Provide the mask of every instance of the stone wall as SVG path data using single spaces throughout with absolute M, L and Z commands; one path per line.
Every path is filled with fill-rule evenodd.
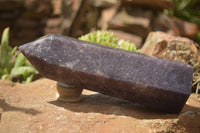
M 78 37 L 83 34 L 99 29 L 103 29 L 110 30 L 115 33 L 120 38 L 129 40 L 135 42 L 138 47 L 141 47 L 149 32 L 158 30 L 166 32 L 175 35 L 185 36 L 195 40 L 198 30 L 198 26 L 194 24 L 187 22 L 181 20 L 173 17 L 169 17 L 159 13 L 163 13 L 163 9 L 173 8 L 173 3 L 169 0 L 154 0 L 150 2 L 149 0 L 0 0 L 0 33 L 2 33 L 3 29 L 8 26 L 11 28 L 11 46 L 19 45 L 33 40 L 44 35 L 54 33 L 66 35 L 74 37 Z
M 45 34 L 46 30 L 45 30 L 47 26 L 52 26 L 51 22 L 53 17 L 54 17 L 58 14 L 58 10 L 54 10 L 55 6 L 56 0 L 6 0 L 1 0 L 0 3 L 0 32 L 1 34 L 4 28 L 9 26 L 10 28 L 10 36 L 11 44 L 12 46 L 16 45 L 20 45 L 35 39 Z M 51 32 L 53 31 L 49 30 L 47 31 Z M 51 20 L 50 21 L 50 22 L 47 21 Z

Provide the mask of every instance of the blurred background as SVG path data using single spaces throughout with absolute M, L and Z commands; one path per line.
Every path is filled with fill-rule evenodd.
M 175 35 L 187 37 L 199 43 L 200 41 L 200 0 L 0 0 L 0 34 L 2 34 L 3 29 L 9 26 L 10 28 L 10 46 L 18 46 L 33 40 L 44 35 L 53 33 L 65 35 L 73 37 L 78 37 L 89 32 L 99 29 L 109 30 L 115 33 L 119 37 L 134 42 L 139 49 L 145 40 L 149 32 L 154 31 L 163 31 L 173 35 Z

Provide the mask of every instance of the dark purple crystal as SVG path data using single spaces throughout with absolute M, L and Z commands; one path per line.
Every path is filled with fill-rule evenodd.
M 58 81 L 67 84 L 99 92 L 108 95 L 139 103 L 160 111 L 171 113 L 179 113 L 185 104 L 191 92 L 193 68 L 186 64 L 161 58 L 151 57 L 141 54 L 122 50 L 78 40 L 73 38 L 53 34 L 44 38 L 42 38 L 19 47 L 20 50 L 44 77 Z

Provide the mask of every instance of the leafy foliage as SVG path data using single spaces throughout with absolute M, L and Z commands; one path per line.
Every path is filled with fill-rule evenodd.
M 16 52 L 17 48 L 18 47 L 14 47 L 13 50 L 9 45 L 9 28 L 5 28 L 2 35 L 1 45 L 1 49 L 0 66 L 0 78 L 5 80 L 9 80 L 16 79 L 19 81 L 26 82 L 24 83 L 29 83 L 33 80 L 34 76 L 38 75 L 39 74 L 35 68 L 29 63 L 25 56 L 21 53 Z
M 165 10 L 164 13 L 170 16 L 174 16 L 186 21 L 194 23 L 198 25 L 199 27 L 200 25 L 200 10 L 195 10 L 195 6 L 197 5 L 199 0 L 172 0 L 174 4 L 174 8 L 169 10 Z M 195 41 L 200 45 L 200 30 L 198 33 Z
M 90 33 L 87 34 L 80 37 L 79 39 L 81 40 L 90 42 L 99 44 L 108 46 L 117 48 L 126 50 L 130 51 L 139 52 L 139 51 L 135 45 L 135 44 L 128 41 L 118 39 L 115 35 L 114 33 L 104 30 L 100 30 Z
M 196 41 L 200 46 L 200 30 L 197 34 L 197 38 Z
M 174 6 L 176 6 L 172 9 L 170 10 L 165 10 L 165 13 L 171 16 L 175 16 L 184 20 L 195 23 L 198 25 L 200 25 L 200 12 L 199 10 L 195 10 L 194 8 L 198 1 L 199 0 L 173 0 Z

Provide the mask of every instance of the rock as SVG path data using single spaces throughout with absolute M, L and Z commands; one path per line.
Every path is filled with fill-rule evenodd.
M 93 14 L 93 12 L 97 12 L 92 10 L 88 12 L 87 11 L 87 8 L 90 7 L 87 0 L 78 0 L 80 1 L 74 0 L 64 0 L 66 1 L 62 1 L 62 22 L 60 30 L 60 33 L 63 35 L 67 35 L 72 37 L 76 37 L 76 38 L 80 36 L 80 34 L 82 27 L 83 29 L 86 28 L 87 30 L 88 26 L 87 28 L 88 25 L 84 25 L 83 23 L 85 22 L 82 22 L 87 20 L 87 22 L 89 21 L 87 17 L 88 14 Z M 97 16 L 90 16 L 89 20 L 96 20 L 95 17 Z M 84 14 L 86 12 L 88 13 Z M 83 25 L 85 26 L 82 26 Z
M 46 27 L 52 28 L 53 27 L 59 27 L 59 26 L 61 23 L 61 19 L 56 17 L 54 18 L 49 18 L 46 22 Z
M 195 66 L 199 64 L 200 60 L 200 58 L 198 50 L 195 45 L 197 45 L 193 41 L 183 37 L 178 37 L 172 36 L 163 32 L 151 32 L 148 36 L 140 52 L 151 56 L 156 56 L 174 60 L 180 61 L 188 64 L 194 67 Z
M 41 1 L 33 0 L 25 0 L 24 2 L 24 6 L 25 8 L 28 12 L 23 15 L 27 17 L 39 18 L 43 18 L 49 16 L 51 13 L 52 12 L 51 1 L 47 0 L 39 0 Z
M 195 39 L 196 39 L 198 31 L 198 26 L 196 24 L 185 21 L 182 20 L 175 17 L 171 17 L 164 15 L 160 15 L 155 19 L 153 25 L 154 23 L 153 29 L 156 31 L 162 31 L 167 32 L 173 35 L 178 36 L 182 36 L 190 38 L 194 40 Z
M 162 132 L 177 133 L 183 133 L 187 132 L 196 133 L 200 132 L 199 124 L 200 102 L 200 96 L 198 99 L 194 93 L 190 96 L 186 104 L 180 114 L 169 114 L 155 113 L 135 104 L 126 101 L 90 91 L 83 90 L 82 101 L 78 103 L 66 103 L 57 101 L 56 90 L 56 83 L 57 82 L 43 78 L 29 84 L 23 84 L 15 83 L 13 87 L 10 86 L 8 81 L 0 80 L 0 97 L 8 101 L 7 104 L 0 104 L 0 111 L 1 115 L 0 130 L 1 133 L 25 133 L 29 132 L 38 133 L 42 132 L 43 133 L 71 132 L 96 133 L 116 133 L 120 132 L 131 133 L 131 132 L 138 133 L 147 133 L 145 132 L 154 133 Z M 187 116 L 188 112 L 192 112 L 193 119 Z
M 131 42 L 135 43 L 135 44 L 137 48 L 141 48 L 142 44 L 142 38 L 133 34 L 132 34 L 125 32 L 117 30 L 108 30 L 110 31 L 114 33 L 115 33 L 116 37 L 120 39 L 127 40 L 129 40 Z
M 182 25 L 181 21 L 183 21 L 179 19 L 175 19 L 175 22 L 177 26 L 178 26 L 180 30 L 181 36 L 187 37 L 195 40 L 197 36 L 198 30 L 198 26 L 196 24 L 188 22 L 184 21 L 186 22 L 183 22 L 183 26 Z M 183 27 L 185 28 L 181 29 L 181 27 Z
M 23 1 L 25 0 L 0 0 L 0 10 L 9 11 L 13 11 L 13 9 L 18 9 L 23 8 Z
M 117 12 L 119 5 L 114 5 L 116 6 L 113 6 L 109 8 L 104 9 L 101 13 L 101 17 L 98 23 L 98 26 L 102 28 L 100 29 L 107 30 L 108 28 L 109 22 L 111 21 Z
M 122 0 L 123 3 L 128 4 L 137 5 L 138 7 L 138 5 L 147 7 L 152 8 L 157 10 L 160 9 L 158 10 L 173 8 L 173 6 L 174 6 L 172 1 L 170 0 L 150 0 L 152 1 L 146 0 Z
M 78 31 L 77 30 L 78 35 L 77 33 L 77 38 L 84 34 L 86 34 L 93 31 L 97 30 L 98 25 L 100 22 L 98 21 L 102 18 L 99 17 L 101 17 L 101 13 L 102 9 L 100 8 L 98 8 L 92 4 L 91 5 L 89 0 L 87 5 L 86 5 L 84 13 L 82 14 L 81 25 Z M 109 17 L 111 15 L 108 15 L 108 19 Z
M 73 1 L 71 0 L 62 0 L 62 4 L 61 8 L 62 16 L 61 15 L 62 19 L 60 29 L 60 33 L 64 35 L 68 35 L 69 33 L 70 28 L 72 24 L 72 22 L 74 18 L 75 15 L 74 15 L 76 11 L 74 11 L 72 7 L 73 3 Z
M 53 17 L 55 18 L 51 18 L 47 19 L 45 28 L 44 33 L 47 34 L 54 34 L 52 33 L 56 34 L 55 33 L 59 34 L 60 30 L 59 32 L 59 28 L 61 24 L 61 18 L 57 17 Z
M 142 54 L 129 52 L 127 51 L 104 46 L 103 45 L 93 44 L 68 37 L 57 35 L 51 35 L 46 37 L 24 45 L 19 47 L 20 50 L 36 68 L 40 73 L 42 75 L 46 77 L 66 84 L 88 89 L 112 96 L 143 104 L 158 111 L 161 111 L 169 113 L 176 113 L 180 112 L 191 92 L 192 78 L 192 74 L 193 70 L 191 66 L 180 62 L 176 62 L 164 59 L 150 57 Z
M 127 32 L 132 33 L 136 35 L 141 36 L 143 38 L 145 38 L 151 29 L 150 23 L 151 21 L 151 19 L 143 15 L 147 13 L 144 13 L 142 10 L 141 15 L 141 16 L 137 14 L 138 15 L 131 14 L 133 15 L 128 14 L 126 10 L 124 9 L 121 10 L 121 11 L 116 14 L 116 15 L 112 20 L 109 25 L 109 28 L 112 29 L 127 31 Z M 134 12 L 133 10 L 132 12 Z M 137 12 L 136 10 L 135 12 Z M 149 14 L 148 12 L 147 14 Z
M 22 30 L 19 30 L 17 36 L 17 37 L 23 39 L 21 38 L 25 38 L 31 40 L 32 38 L 32 40 L 39 37 L 41 33 L 40 32 L 38 29 L 26 29 Z
M 56 27 L 50 27 L 52 28 L 46 27 L 44 30 L 45 35 L 52 34 L 60 34 L 60 30 Z
M 51 6 L 51 2 L 48 0 L 39 0 L 41 1 L 33 0 L 25 0 L 24 3 L 25 8 L 30 11 L 37 13 L 41 13 L 46 15 L 50 14 L 52 8 Z
M 118 4 L 119 4 L 120 1 L 118 0 L 90 0 L 89 3 L 94 6 L 98 8 L 109 8 Z
M 2 13 L 0 13 L 0 18 L 4 20 L 11 20 L 11 21 L 17 18 L 18 16 L 19 18 L 20 12 L 19 10 L 13 10 L 11 11 L 6 11 Z
M 179 117 L 177 123 L 180 127 L 183 126 L 181 127 L 185 127 L 187 133 L 188 132 L 195 133 L 200 132 L 200 126 L 199 129 L 195 129 L 194 127 L 198 127 L 200 123 L 200 121 L 198 123 L 198 119 L 199 121 L 200 119 L 200 113 L 189 111 L 186 112 L 182 113 Z
M 17 18 L 16 24 L 16 28 L 19 28 L 17 29 L 21 28 L 28 29 L 26 28 L 30 29 L 33 29 L 38 28 L 40 24 L 37 20 L 24 18 L 19 18 L 18 20 Z
M 7 27 L 10 27 L 11 31 L 10 32 L 10 45 L 14 47 L 14 46 L 18 46 L 24 43 L 32 40 L 35 39 L 44 34 L 45 25 L 46 18 L 52 15 L 52 11 L 51 2 L 52 0 L 39 0 L 41 1 L 33 0 L 0 0 L 0 33 L 2 33 L 3 29 Z
M 61 9 L 62 11 L 61 6 L 62 8 L 62 0 L 52 0 L 51 2 L 53 9 L 53 13 L 51 14 L 56 15 L 61 15 L 62 13 Z
M 177 37 L 161 32 L 151 32 L 147 38 L 145 43 L 140 51 L 142 53 L 152 56 L 156 56 L 179 61 L 186 63 L 190 65 L 194 68 L 193 73 L 193 90 L 194 92 L 196 87 L 196 92 L 197 94 L 199 89 L 198 87 L 200 83 L 199 81 L 200 75 L 200 55 L 198 50 L 196 46 L 198 46 L 198 44 L 197 44 L 191 40 L 183 37 Z

